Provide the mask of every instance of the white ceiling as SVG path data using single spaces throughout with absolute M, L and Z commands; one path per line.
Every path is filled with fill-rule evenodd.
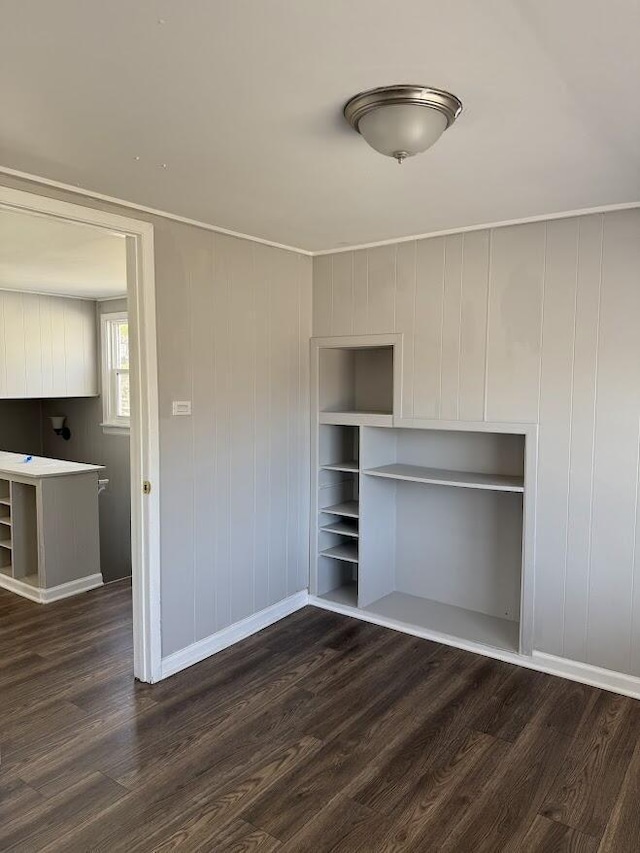
M 65 222 L 51 218 L 0 209 L 0 289 L 8 289 L 95 299 L 126 295 L 126 248 L 124 238 L 101 229 Z
M 640 50 L 640 2 L 636 0 L 409 0 L 235 0 L 231 2 L 156 0 L 3 0 L 0 40 L 0 164 L 266 239 L 314 250 L 640 199 Z M 341 107 L 351 95 L 365 88 L 401 82 L 422 83 L 454 91 L 464 102 L 464 113 L 432 150 L 400 166 L 369 149 L 342 119 Z

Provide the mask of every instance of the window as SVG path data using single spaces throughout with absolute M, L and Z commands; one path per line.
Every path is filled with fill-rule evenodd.
M 111 428 L 128 431 L 130 424 L 130 393 L 128 316 L 126 312 L 104 314 L 101 317 L 102 377 L 103 428 Z

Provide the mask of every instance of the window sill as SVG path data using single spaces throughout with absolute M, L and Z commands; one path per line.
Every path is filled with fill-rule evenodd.
M 103 434 L 108 435 L 114 435 L 129 436 L 130 432 L 130 426 L 120 425 L 122 424 L 101 423 L 100 425 L 102 428 Z

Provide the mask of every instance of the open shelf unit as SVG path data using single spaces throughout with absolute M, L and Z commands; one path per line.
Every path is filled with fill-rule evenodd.
M 318 389 L 312 479 L 316 500 L 313 513 L 311 594 L 318 604 L 415 633 L 444 638 L 444 642 L 513 653 L 530 653 L 529 638 L 523 644 L 521 626 L 524 592 L 524 510 L 527 430 L 508 432 L 500 425 L 480 424 L 477 429 L 466 424 L 402 424 L 394 413 L 394 345 L 377 348 L 336 346 L 330 339 L 322 339 L 317 360 Z
M 0 479 L 0 574 L 6 577 L 22 581 L 28 578 L 35 578 L 36 585 L 38 578 L 38 563 L 36 517 L 36 498 L 35 487 L 19 482 Z
M 350 588 L 349 599 L 354 597 L 353 589 L 357 591 L 359 550 L 359 440 L 359 428 L 348 425 L 325 424 L 319 426 L 318 439 L 318 468 L 317 472 L 318 510 L 317 560 L 318 588 L 327 594 L 344 586 Z

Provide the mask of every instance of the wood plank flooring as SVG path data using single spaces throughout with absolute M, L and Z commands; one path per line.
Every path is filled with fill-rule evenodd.
M 0 851 L 43 851 L 214 851 L 310 851 L 420 851 L 637 853 L 640 849 L 640 702 L 484 658 L 309 607 L 232 648 L 155 686 L 135 684 L 132 678 L 131 600 L 129 584 L 122 582 L 43 608 L 0 590 Z

